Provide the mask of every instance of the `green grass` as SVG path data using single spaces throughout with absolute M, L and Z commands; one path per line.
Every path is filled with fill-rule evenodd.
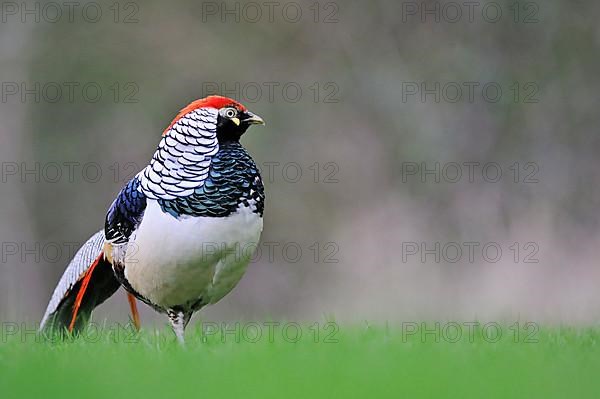
M 263 327 L 263 336 L 254 343 L 255 334 L 248 330 L 245 335 L 222 335 L 218 332 L 204 337 L 199 328 L 188 330 L 186 347 L 179 347 L 170 331 L 144 331 L 134 336 L 124 331 L 77 339 L 68 342 L 50 343 L 31 335 L 9 334 L 0 337 L 0 398 L 125 398 L 173 398 L 177 397 L 212 398 L 381 398 L 451 397 L 470 398 L 593 398 L 600 392 L 600 329 L 541 328 L 527 344 L 525 335 L 516 336 L 507 326 L 503 326 L 503 334 L 498 342 L 483 338 L 479 328 L 470 338 L 466 333 L 456 343 L 429 335 L 403 333 L 400 327 L 368 326 L 343 326 L 325 342 L 325 336 L 333 332 L 322 325 L 317 338 L 309 325 L 302 325 L 302 338 L 296 343 L 289 342 L 294 334 L 290 329 L 287 340 L 276 327 L 272 337 L 266 336 L 267 328 Z

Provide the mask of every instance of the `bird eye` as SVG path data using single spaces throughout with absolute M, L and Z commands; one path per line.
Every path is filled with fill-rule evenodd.
M 224 110 L 224 116 L 226 116 L 228 118 L 232 118 L 236 116 L 237 112 L 234 108 L 228 108 Z

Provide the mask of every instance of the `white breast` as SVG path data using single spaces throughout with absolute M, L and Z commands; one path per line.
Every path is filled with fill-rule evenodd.
M 129 244 L 125 261 L 125 276 L 133 288 L 140 294 L 154 303 L 164 308 L 180 305 L 202 298 L 205 303 L 214 303 L 227 294 L 240 280 L 253 253 L 258 244 L 263 225 L 262 217 L 252 212 L 250 207 L 239 208 L 237 212 L 227 217 L 220 218 L 202 217 L 188 217 L 184 219 L 177 219 L 171 215 L 163 212 L 156 200 L 148 200 L 147 207 L 142 221 L 136 232 L 133 242 Z

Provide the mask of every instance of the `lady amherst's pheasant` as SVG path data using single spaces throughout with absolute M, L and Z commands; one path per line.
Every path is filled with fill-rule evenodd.
M 193 313 L 206 305 L 215 303 L 231 291 L 241 278 L 252 255 L 251 251 L 239 249 L 256 247 L 263 227 L 264 189 L 259 171 L 253 160 L 240 143 L 240 138 L 251 124 L 264 124 L 262 119 L 234 100 L 219 96 L 210 96 L 193 102 L 181 110 L 165 131 L 149 164 L 124 186 L 108 210 L 103 229 L 92 236 L 76 254 L 56 286 L 39 328 L 79 330 L 84 327 L 93 309 L 115 293 L 121 284 L 128 292 L 135 323 L 139 325 L 134 296 L 160 312 L 166 313 L 179 340 L 183 342 L 185 328 Z

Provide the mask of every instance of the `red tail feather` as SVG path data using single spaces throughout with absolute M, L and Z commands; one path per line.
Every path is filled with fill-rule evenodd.
M 73 331 L 78 313 L 80 307 L 85 293 L 89 284 L 92 275 L 95 268 L 103 257 L 103 252 L 100 252 L 99 256 L 97 257 L 85 273 L 82 280 L 81 285 L 77 294 L 73 308 L 72 317 L 68 330 L 71 332 Z

